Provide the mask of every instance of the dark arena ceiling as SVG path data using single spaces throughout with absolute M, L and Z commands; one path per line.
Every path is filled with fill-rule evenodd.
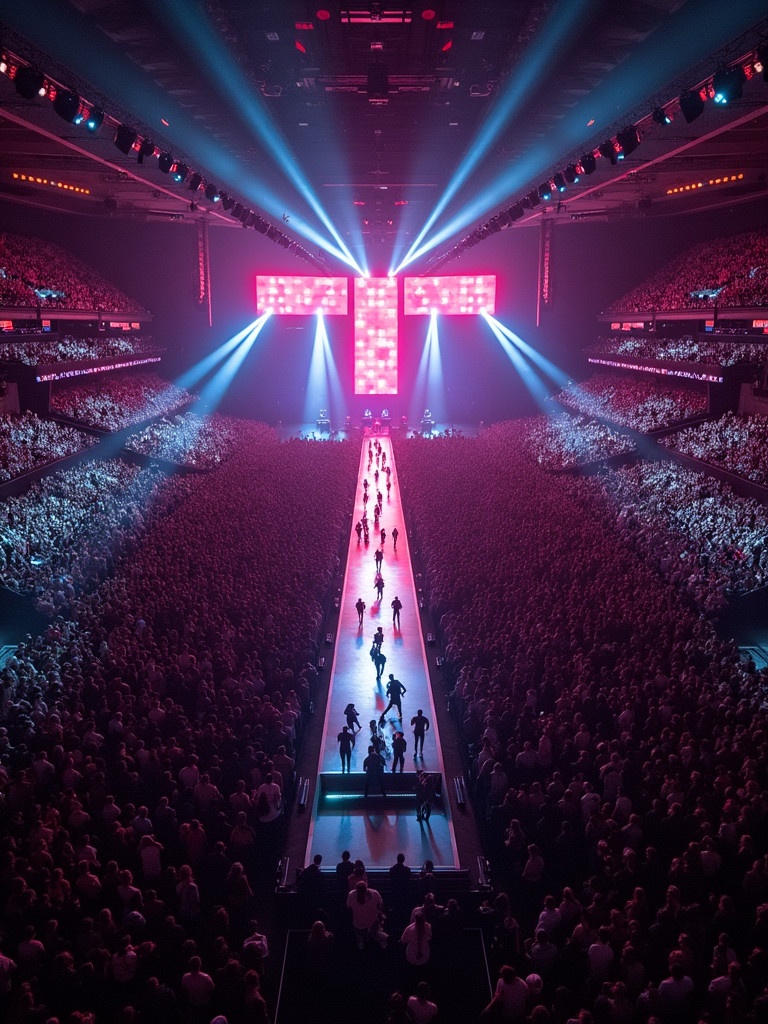
M 761 63 L 768 32 L 765 4 L 754 0 L 444 0 L 347 4 L 285 0 L 0 0 L 0 198 L 86 216 L 172 220 L 261 229 L 287 247 L 299 246 L 338 272 L 345 266 L 332 253 L 344 247 L 359 267 L 395 270 L 411 252 L 415 271 L 440 264 L 491 233 L 551 216 L 570 222 L 668 215 L 740 202 L 765 201 L 768 160 L 768 84 Z M 103 110 L 104 122 L 94 133 L 56 113 L 53 97 L 68 90 L 81 100 L 80 113 Z M 19 93 L 17 75 L 22 66 L 42 73 L 44 95 Z M 685 92 L 704 97 L 701 115 L 688 122 L 679 105 Z M 714 102 L 722 71 L 735 94 L 729 103 Z M 625 159 L 609 159 L 618 133 L 628 130 Z M 205 198 L 206 184 L 227 195 L 229 208 Z M 565 192 L 539 188 L 563 172 Z M 595 170 L 586 175 L 580 158 L 596 153 Z M 123 152 L 113 142 L 120 125 L 130 146 Z M 179 183 L 166 171 L 181 164 L 187 175 Z M 201 188 L 189 190 L 195 173 Z M 660 109 L 672 118 L 661 125 Z

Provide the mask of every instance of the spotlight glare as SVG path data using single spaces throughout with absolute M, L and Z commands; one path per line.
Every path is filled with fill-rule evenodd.
M 558 192 L 562 193 L 566 191 L 567 185 L 563 172 L 559 172 L 554 175 L 553 183 Z
M 93 107 L 85 120 L 85 127 L 89 132 L 94 133 L 98 132 L 104 121 L 104 112 L 101 108 Z
M 189 174 L 189 169 L 186 164 L 177 162 L 172 169 L 172 176 L 174 181 L 178 183 L 183 183 Z
M 656 107 L 652 114 L 652 120 L 659 125 L 666 126 L 672 122 L 672 118 L 663 107 Z
M 745 74 L 742 66 L 737 66 L 722 69 L 713 76 L 712 85 L 714 96 L 714 102 L 720 105 L 725 105 L 731 101 L 742 97 L 745 78 Z
M 551 199 L 552 193 L 552 186 L 551 182 L 547 181 L 541 184 L 538 188 L 538 197 L 545 202 Z

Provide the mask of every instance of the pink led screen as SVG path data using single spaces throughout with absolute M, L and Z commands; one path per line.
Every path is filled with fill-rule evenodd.
M 398 310 L 398 288 L 396 278 L 386 278 L 354 279 L 355 314 L 354 319 L 354 394 L 359 395 L 396 395 L 398 390 L 397 370 Z
M 348 279 L 344 277 L 335 278 L 319 277 L 303 277 L 258 275 L 256 280 L 257 308 L 260 313 L 270 310 L 276 315 L 310 315 L 320 310 L 326 315 L 348 315 Z
M 404 315 L 430 314 L 434 310 L 445 315 L 465 315 L 478 314 L 481 309 L 491 314 L 495 312 L 496 275 L 484 275 L 480 276 L 448 276 L 442 277 L 404 278 Z

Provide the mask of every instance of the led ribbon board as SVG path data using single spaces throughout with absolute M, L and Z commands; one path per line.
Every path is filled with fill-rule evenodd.
M 477 315 L 483 310 L 491 314 L 495 313 L 496 275 L 474 276 L 410 277 L 404 278 L 404 315 L 428 315 L 434 311 L 444 315 Z
M 398 393 L 397 365 L 398 349 L 398 295 L 397 278 L 357 278 L 354 282 L 355 312 L 354 319 L 354 390 L 355 395 L 394 395 Z
M 345 276 L 337 278 L 272 275 L 258 275 L 256 279 L 257 310 L 260 314 L 269 311 L 277 315 L 311 315 L 321 311 L 324 315 L 348 315 L 348 280 Z

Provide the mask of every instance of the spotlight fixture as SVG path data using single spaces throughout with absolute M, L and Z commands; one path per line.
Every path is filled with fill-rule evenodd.
M 137 163 L 143 164 L 144 158 L 152 156 L 154 153 L 155 147 L 153 142 L 148 139 L 143 139 L 139 147 Z
M 189 174 L 189 169 L 186 164 L 177 162 L 172 169 L 172 176 L 174 181 L 178 183 L 183 183 Z
M 541 198 L 537 190 L 532 190 L 525 198 L 530 207 L 533 208 L 541 203 Z
M 617 140 L 623 152 L 624 157 L 629 155 L 639 146 L 640 142 L 639 134 L 635 126 L 627 126 L 617 133 Z
M 768 41 L 759 46 L 756 52 L 756 65 L 759 64 L 762 71 L 764 81 L 768 82 Z M 757 71 L 757 65 L 755 69 Z
M 541 184 L 538 188 L 538 197 L 545 202 L 552 198 L 552 186 L 551 182 L 547 181 Z
M 553 179 L 553 183 L 558 192 L 562 193 L 566 191 L 567 185 L 565 177 L 562 172 L 559 172 L 554 175 Z
M 232 201 L 234 202 L 230 211 L 232 217 L 238 219 L 239 219 L 243 211 L 243 207 L 241 203 Z
M 206 198 L 211 202 L 215 203 L 219 201 L 222 197 L 220 189 L 212 183 L 207 183 L 204 192 Z
M 174 163 L 174 159 L 170 153 L 166 152 L 162 152 L 158 158 L 158 167 L 161 172 L 166 174 L 170 173 Z
M 118 125 L 114 139 L 114 143 L 117 148 L 126 155 L 130 153 L 137 139 L 137 132 L 125 125 Z
M 522 218 L 525 212 L 522 202 L 519 202 L 508 209 L 507 213 L 510 223 L 512 223 Z
M 599 145 L 598 149 L 600 154 L 606 159 L 609 160 L 612 165 L 616 165 L 618 160 L 618 156 L 613 140 L 607 139 Z
M 235 200 L 227 194 L 221 193 L 219 197 L 223 208 L 228 211 L 231 211 L 235 204 Z
M 84 123 L 87 130 L 92 133 L 98 132 L 104 121 L 104 112 L 101 108 L 93 107 L 87 116 Z
M 652 114 L 652 120 L 656 123 L 663 126 L 669 125 L 673 120 L 663 107 L 656 107 Z
M 244 207 L 243 206 L 238 218 L 244 228 L 249 226 L 251 215 L 252 217 L 251 211 Z
M 582 170 L 584 174 L 589 175 L 595 171 L 596 167 L 596 158 L 592 152 L 589 152 L 582 155 L 579 162 Z
M 682 94 L 679 99 L 680 107 L 681 111 L 686 122 L 690 123 L 695 120 L 703 113 L 704 107 L 704 102 L 699 91 L 690 91 Z
M 188 189 L 194 192 L 198 190 L 202 182 L 202 177 L 199 173 L 195 172 L 191 177 L 188 184 Z
M 44 88 L 45 80 L 42 72 L 30 66 L 24 65 L 18 67 L 14 81 L 15 85 L 16 93 L 23 98 L 27 99 L 31 99 L 40 94 Z
M 568 165 L 563 172 L 563 176 L 569 185 L 573 185 L 579 181 L 579 170 L 575 164 L 568 164 Z
M 80 110 L 80 97 L 72 91 L 66 90 L 58 90 L 53 101 L 53 109 L 61 118 L 69 123 L 75 123 L 78 114 Z
M 714 93 L 714 103 L 721 105 L 725 105 L 733 100 L 742 98 L 745 76 L 744 70 L 739 64 L 733 67 L 721 69 L 713 76 L 712 85 Z

